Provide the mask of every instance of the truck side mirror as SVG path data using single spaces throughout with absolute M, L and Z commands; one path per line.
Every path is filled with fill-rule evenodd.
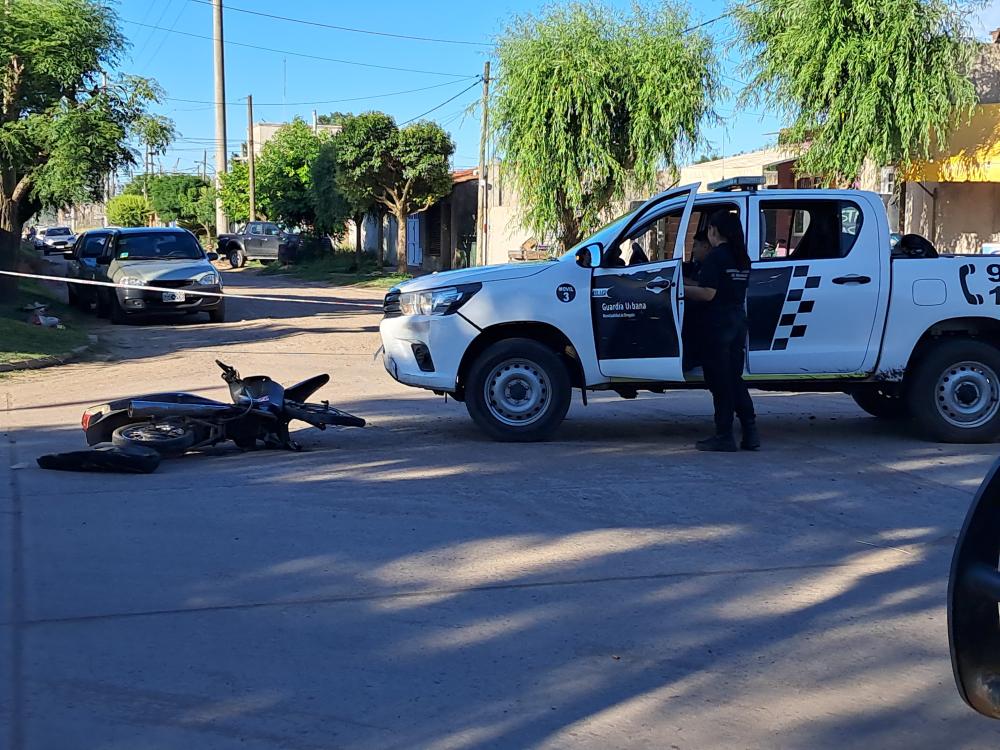
M 600 263 L 602 246 L 598 243 L 594 243 L 580 248 L 576 251 L 575 258 L 577 265 L 583 268 L 591 269 L 597 267 Z
M 954 675 L 959 693 L 966 703 L 978 712 L 992 718 L 1000 718 L 1000 587 L 1000 468 L 999 459 L 983 481 L 972 503 L 957 542 L 952 562 L 948 591 L 948 623 L 950 650 Z

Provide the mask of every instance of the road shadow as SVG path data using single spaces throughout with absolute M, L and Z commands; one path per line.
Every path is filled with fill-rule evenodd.
M 860 418 L 829 421 L 818 438 L 810 419 L 763 418 L 769 454 L 705 455 L 691 449 L 691 438 L 707 424 L 699 415 L 637 421 L 626 413 L 575 410 L 556 441 L 531 446 L 482 442 L 463 414 L 413 399 L 412 410 L 378 400 L 337 404 L 371 419 L 371 429 L 299 433 L 304 453 L 219 451 L 170 461 L 150 477 L 60 475 L 25 467 L 17 477 L 27 502 L 29 564 L 44 595 L 28 613 L 30 711 L 68 729 L 127 725 L 132 743 L 193 736 L 202 744 L 229 748 L 239 739 L 265 747 L 681 747 L 987 747 L 1000 741 L 998 729 L 965 710 L 951 684 L 943 610 L 948 558 L 972 493 L 933 476 L 934 446 L 875 432 L 859 454 L 833 440 L 877 421 Z M 44 428 L 15 432 L 19 456 L 79 441 L 79 431 Z M 106 576 L 125 566 L 139 572 L 108 589 Z M 901 472 L 906 462 L 928 462 L 927 475 Z M 102 642 L 102 665 L 86 654 L 97 638 Z M 71 559 L 89 562 L 60 581 Z M 34 736 L 50 736 L 36 720 Z

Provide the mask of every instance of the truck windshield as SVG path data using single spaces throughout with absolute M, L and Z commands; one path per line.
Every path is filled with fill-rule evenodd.
M 193 236 L 184 232 L 150 232 L 147 233 L 124 234 L 118 237 L 116 255 L 118 259 L 139 260 L 182 259 L 194 260 L 202 258 L 203 254 L 200 246 Z
M 575 260 L 576 251 L 581 248 L 592 244 L 596 242 L 601 244 L 602 248 L 607 247 L 610 242 L 615 238 L 624 225 L 636 212 L 632 211 L 606 224 L 595 232 L 572 247 L 559 260 Z

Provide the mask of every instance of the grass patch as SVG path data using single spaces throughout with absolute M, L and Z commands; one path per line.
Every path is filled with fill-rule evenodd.
M 351 252 L 325 252 L 313 257 L 307 257 L 293 264 L 283 265 L 275 262 L 265 266 L 261 272 L 264 275 L 290 275 L 304 280 L 321 282 L 336 286 L 355 286 L 386 289 L 412 278 L 408 274 L 386 273 L 378 268 L 378 262 L 369 256 L 363 256 L 359 270 L 355 253 Z
M 60 301 L 55 293 L 40 282 L 21 280 L 15 304 L 8 303 L 0 305 L 0 363 L 9 363 L 68 353 L 73 349 L 88 343 L 87 332 L 87 317 Z M 20 310 L 21 306 L 34 302 L 48 303 L 48 314 L 59 317 L 66 328 L 62 330 L 34 325 L 26 322 L 31 313 Z

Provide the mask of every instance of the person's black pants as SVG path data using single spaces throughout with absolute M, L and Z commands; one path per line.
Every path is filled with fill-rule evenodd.
M 743 377 L 746 351 L 747 324 L 745 314 L 741 312 L 726 314 L 710 322 L 707 327 L 705 345 L 702 350 L 704 379 L 713 397 L 715 413 L 716 435 L 732 435 L 734 412 L 744 426 L 755 421 L 754 406 Z

